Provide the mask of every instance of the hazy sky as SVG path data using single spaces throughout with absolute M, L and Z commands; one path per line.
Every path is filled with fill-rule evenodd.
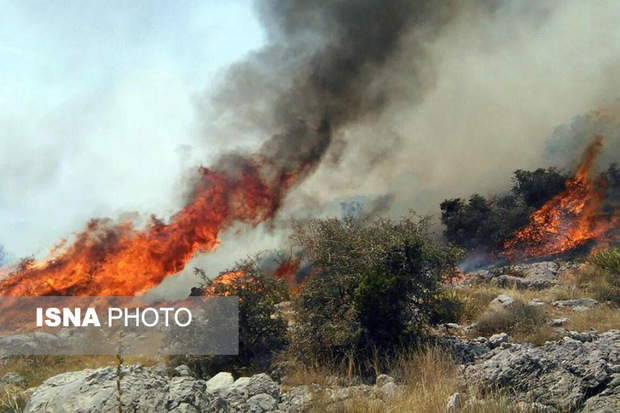
M 125 211 L 148 211 L 167 217 L 178 209 L 181 174 L 191 165 L 197 165 L 199 156 L 204 156 L 204 140 L 199 137 L 200 124 L 196 118 L 195 101 L 214 81 L 226 66 L 263 44 L 263 32 L 255 18 L 252 1 L 236 0 L 117 2 L 83 1 L 26 2 L 19 0 L 0 1 L 0 241 L 15 257 L 43 253 L 61 237 L 79 229 L 89 217 L 116 216 Z M 192 149 L 201 144 L 202 154 Z

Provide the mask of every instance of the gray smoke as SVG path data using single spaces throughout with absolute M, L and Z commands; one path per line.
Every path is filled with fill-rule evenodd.
M 387 2 L 382 0 L 264 0 L 257 3 L 259 13 L 267 32 L 268 46 L 230 69 L 224 88 L 217 94 L 215 101 L 223 116 L 230 115 L 229 120 L 237 130 L 262 133 L 266 138 L 259 151 L 277 171 L 289 171 L 305 163 L 310 171 L 324 158 L 329 149 L 328 163 L 337 164 L 345 149 L 344 141 L 339 138 L 346 126 L 374 115 L 379 115 L 390 101 L 390 80 L 385 71 L 394 57 L 406 46 L 408 51 L 417 54 L 418 60 L 411 62 L 409 79 L 420 91 L 416 101 L 422 96 L 424 78 L 423 69 L 427 68 L 423 43 L 434 36 L 451 18 L 455 7 L 454 2 L 397 0 Z M 414 31 L 417 41 L 409 41 L 404 46 L 403 39 Z

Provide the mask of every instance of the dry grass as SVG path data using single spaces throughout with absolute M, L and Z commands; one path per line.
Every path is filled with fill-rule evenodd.
M 456 392 L 462 392 L 460 385 L 459 368 L 440 347 L 430 347 L 423 351 L 405 352 L 395 358 L 391 367 L 392 371 L 398 371 L 407 387 L 406 393 L 386 403 L 375 397 L 362 397 L 350 399 L 336 404 L 329 404 L 324 395 L 320 393 L 313 394 L 316 398 L 309 410 L 311 412 L 372 413 L 382 413 L 386 412 L 397 413 L 403 412 L 414 413 L 445 413 L 448 398 Z M 509 413 L 525 411 L 512 405 L 505 396 L 498 393 L 483 395 L 473 389 L 476 394 L 468 397 L 465 393 L 462 413 L 495 413 L 500 412 Z M 311 382 L 301 383 L 308 385 L 318 382 L 311 373 L 305 377 L 312 378 Z
M 288 370 L 282 381 L 283 385 L 294 387 L 293 386 L 318 384 L 322 386 L 327 385 L 327 378 L 335 374 L 327 368 L 316 365 L 308 367 L 296 365 Z
M 595 330 L 599 332 L 605 332 L 613 329 L 620 330 L 620 309 L 605 304 L 601 304 L 587 311 L 579 312 L 573 312 L 568 321 L 565 327 L 569 330 L 582 331 Z
M 8 386 L 10 387 L 5 387 L 0 395 L 0 413 L 19 413 L 23 411 L 26 405 L 28 400 L 24 396 L 22 392 L 23 390 L 19 388 Z

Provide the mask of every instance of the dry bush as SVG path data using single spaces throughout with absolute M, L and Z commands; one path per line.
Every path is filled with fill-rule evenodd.
M 586 264 L 573 273 L 574 282 L 578 287 L 586 292 L 586 295 L 590 296 L 600 301 L 612 303 L 616 305 L 620 305 L 620 276 L 614 274 L 596 265 L 590 264 Z
M 504 332 L 513 336 L 518 335 L 525 335 L 535 332 L 541 326 L 545 325 L 548 320 L 548 315 L 544 310 L 539 307 L 525 304 L 518 302 L 500 310 L 493 310 L 486 313 L 481 317 L 478 323 L 477 330 L 480 334 L 488 336 L 494 334 Z
M 602 333 L 613 329 L 620 330 L 620 309 L 614 306 L 610 306 L 605 304 L 601 304 L 590 310 L 581 312 L 573 313 L 570 317 L 565 327 L 570 330 L 579 331 L 587 331 L 592 329 Z
M 0 413 L 19 413 L 23 411 L 28 401 L 23 393 L 23 389 L 15 387 L 8 387 L 4 388 L 2 393 L 0 393 Z
M 407 386 L 407 390 L 401 397 L 384 404 L 376 399 L 362 398 L 351 399 L 341 403 L 337 406 L 328 404 L 325 398 L 318 398 L 312 406 L 309 411 L 314 412 L 332 411 L 346 413 L 382 413 L 386 412 L 397 413 L 403 412 L 414 413 L 445 413 L 448 398 L 454 393 L 463 391 L 460 387 L 459 367 L 454 363 L 444 350 L 438 347 L 430 347 L 423 350 L 413 351 L 404 351 L 394 358 L 388 374 L 397 372 Z M 505 395 L 498 393 L 484 393 L 470 388 L 471 395 L 464 394 L 464 404 L 461 413 L 493 413 L 502 412 L 509 413 L 526 412 L 512 404 Z

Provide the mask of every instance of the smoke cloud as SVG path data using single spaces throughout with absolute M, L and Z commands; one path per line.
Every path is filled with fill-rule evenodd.
M 225 135 L 254 137 L 262 154 L 281 170 L 301 162 L 311 162 L 314 173 L 289 196 L 285 213 L 325 212 L 325 207 L 356 196 L 389 200 L 392 214 L 403 214 L 409 207 L 423 213 L 436 213 L 438 202 L 447 197 L 466 196 L 473 192 L 492 193 L 508 187 L 512 171 L 553 165 L 570 168 L 579 160 L 578 154 L 589 137 L 604 128 L 610 150 L 618 136 L 610 122 L 580 122 L 594 109 L 613 107 L 620 81 L 620 39 L 612 34 L 620 11 L 620 5 L 610 0 L 591 4 L 575 1 L 422 2 L 410 1 L 269 1 L 258 2 L 258 9 L 267 31 L 268 46 L 231 69 L 221 90 L 210 104 Z M 616 156 L 606 149 L 602 159 L 611 160 Z

